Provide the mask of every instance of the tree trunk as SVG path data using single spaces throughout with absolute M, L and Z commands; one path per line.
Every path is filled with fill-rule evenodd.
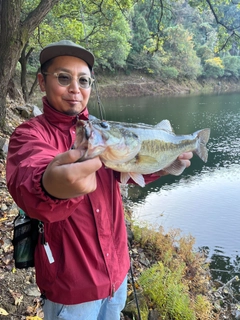
M 21 52 L 35 28 L 39 25 L 46 15 L 59 0 L 41 0 L 38 6 L 32 11 L 28 15 L 24 21 L 21 21 L 21 8 L 22 0 L 0 0 L 0 130 L 4 129 L 6 114 L 6 99 L 9 81 L 13 77 L 18 60 L 21 56 Z
M 16 84 L 14 80 L 14 78 L 11 78 L 8 85 L 8 92 L 7 92 L 9 96 L 10 99 L 13 100 L 18 100 L 16 99 L 21 97 L 21 96 L 17 88 Z
M 0 0 L 0 22 L 1 20 L 0 29 L 0 89 L 0 124 L 1 128 L 0 129 L 4 128 L 6 113 L 6 99 L 9 81 L 13 77 L 17 62 L 22 48 L 18 27 L 20 23 L 21 7 L 21 1 L 4 0 Z
M 35 79 L 30 90 L 29 95 L 29 97 L 30 99 L 33 94 L 38 84 L 38 80 L 37 75 L 40 71 L 40 66 L 36 74 Z
M 23 96 L 25 102 L 28 102 L 29 95 L 28 95 L 27 78 L 26 80 L 27 70 L 27 63 L 26 50 L 27 44 L 26 44 L 23 49 L 21 53 L 21 57 L 20 57 L 19 61 L 21 65 L 21 84 Z

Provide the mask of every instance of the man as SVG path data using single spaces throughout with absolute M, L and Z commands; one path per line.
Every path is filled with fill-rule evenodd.
M 44 310 L 45 320 L 65 319 L 70 320 L 119 320 L 121 311 L 125 305 L 127 288 L 127 275 L 129 267 L 129 259 L 125 223 L 118 181 L 119 177 L 118 173 L 104 167 L 98 157 L 82 162 L 76 162 L 82 155 L 80 150 L 71 150 L 75 140 L 75 127 L 77 119 L 88 119 L 87 104 L 90 96 L 92 80 L 91 73 L 94 63 L 94 56 L 84 48 L 67 40 L 47 45 L 40 54 L 41 72 L 38 76 L 39 86 L 46 95 L 43 99 L 43 114 L 20 125 L 13 134 L 10 140 L 7 164 L 7 181 L 9 190 L 18 206 L 30 216 L 43 222 L 44 228 L 35 251 L 36 280 L 44 299 Z M 186 153 L 181 158 L 189 167 L 192 154 Z M 150 175 L 145 177 L 148 182 L 157 178 Z

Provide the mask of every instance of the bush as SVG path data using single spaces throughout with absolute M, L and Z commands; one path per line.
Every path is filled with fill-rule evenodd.
M 185 285 L 181 282 L 184 272 L 185 266 L 183 264 L 174 271 L 172 271 L 168 268 L 163 265 L 160 261 L 149 269 L 143 272 L 139 279 L 140 284 L 143 288 L 144 293 L 161 315 L 162 319 L 189 320 L 194 320 L 195 318 L 194 312 L 191 308 L 191 302 L 187 292 L 188 290 L 187 285 Z
M 233 76 L 238 78 L 240 75 L 240 57 L 238 56 L 232 56 L 230 55 L 223 58 L 224 69 L 224 75 L 227 76 Z
M 203 75 L 208 78 L 214 78 L 216 79 L 223 76 L 224 74 L 224 66 L 222 61 L 221 58 L 217 57 L 211 59 L 209 59 L 205 61 L 204 70 Z
M 168 66 L 162 66 L 160 70 L 160 72 L 161 78 L 166 79 L 177 79 L 177 78 L 179 74 L 178 70 L 174 67 Z
M 143 295 L 140 306 L 142 315 L 144 315 L 143 320 L 148 319 L 146 310 L 154 310 L 161 315 L 161 319 L 183 320 L 192 320 L 199 319 L 204 320 L 217 319 L 217 315 L 214 315 L 213 306 L 206 296 L 209 290 L 208 267 L 206 263 L 205 258 L 202 254 L 195 252 L 193 248 L 195 239 L 191 236 L 181 236 L 180 230 L 171 230 L 166 234 L 161 226 L 157 232 L 152 226 L 146 225 L 146 227 L 133 225 L 134 238 L 140 247 L 145 249 L 150 260 L 155 262 L 150 268 L 143 271 L 139 278 L 140 290 Z

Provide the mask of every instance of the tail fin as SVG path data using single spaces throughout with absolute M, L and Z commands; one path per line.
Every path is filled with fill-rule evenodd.
M 194 152 L 205 162 L 207 162 L 208 156 L 208 151 L 206 147 L 206 145 L 209 139 L 210 135 L 210 129 L 208 128 L 201 130 L 197 132 L 197 147 L 195 151 Z

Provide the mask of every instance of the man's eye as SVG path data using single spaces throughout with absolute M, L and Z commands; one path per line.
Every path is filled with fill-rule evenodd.
M 60 80 L 65 81 L 69 81 L 71 79 L 70 75 L 66 74 L 59 74 L 59 76 L 58 76 Z
M 83 84 L 87 84 L 89 81 L 87 77 L 80 77 L 79 80 L 80 83 Z

